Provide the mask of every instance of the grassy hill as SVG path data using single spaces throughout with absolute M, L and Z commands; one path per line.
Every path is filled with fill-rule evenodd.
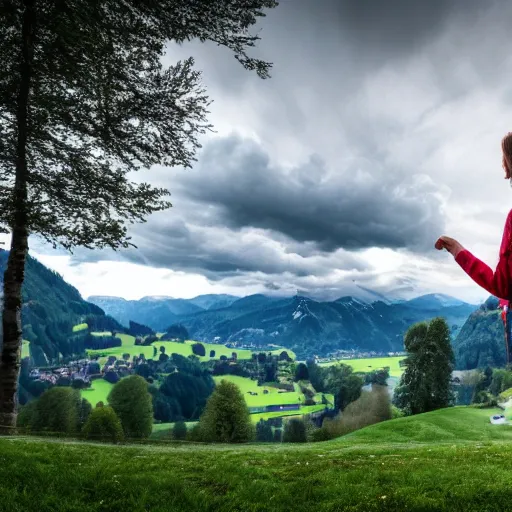
M 393 357 L 373 358 L 351 359 L 344 359 L 333 362 L 325 363 L 321 363 L 321 366 L 330 366 L 336 364 L 344 364 L 352 367 L 355 372 L 361 372 L 368 373 L 385 367 L 389 367 L 389 375 L 392 377 L 401 377 L 405 367 L 400 367 L 399 362 L 407 357 L 403 356 L 395 356 Z
M 303 445 L 247 445 L 243 446 L 195 445 L 128 445 L 116 447 L 73 442 L 24 438 L 0 440 L 0 501 L 3 511 L 101 511 L 105 510 L 198 511 L 343 511 L 398 511 L 489 511 L 508 510 L 512 499 L 510 484 L 512 477 L 512 426 L 490 426 L 488 418 L 492 411 L 455 408 L 372 426 L 339 440 L 323 443 Z

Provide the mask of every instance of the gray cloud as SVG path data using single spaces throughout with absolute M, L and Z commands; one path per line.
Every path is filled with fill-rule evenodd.
M 348 294 L 353 280 L 374 290 L 409 292 L 429 284 L 428 262 L 419 270 L 412 263 L 388 274 L 376 264 L 374 269 L 361 254 L 361 249 L 377 246 L 430 257 L 432 244 L 445 226 L 462 231 L 467 241 L 492 241 L 495 233 L 486 226 L 501 221 L 496 209 L 509 203 L 509 189 L 496 189 L 500 177 L 499 138 L 509 128 L 512 114 L 512 58 L 509 51 L 512 4 L 503 0 L 434 0 L 427 2 L 396 0 L 367 2 L 360 0 L 285 0 L 262 21 L 262 40 L 253 55 L 275 62 L 271 80 L 263 81 L 245 71 L 225 49 L 195 42 L 169 47 L 168 64 L 193 54 L 213 101 L 211 120 L 221 136 L 207 140 L 193 170 L 151 168 L 142 178 L 172 191 L 174 208 L 133 229 L 133 237 L 140 249 L 119 253 L 77 251 L 74 262 L 121 258 L 151 266 L 201 273 L 210 279 L 241 288 L 257 284 L 271 292 L 300 290 L 336 295 L 342 287 Z M 440 285 L 449 271 L 444 268 L 436 276 Z
M 213 141 L 206 147 L 194 172 L 184 174 L 178 186 L 179 191 L 196 202 L 218 206 L 222 224 L 235 228 L 254 227 L 280 232 L 299 242 L 316 242 L 321 249 L 331 251 L 340 248 L 352 250 L 371 247 L 412 248 L 431 247 L 433 236 L 443 230 L 442 204 L 435 185 L 421 178 L 409 177 L 390 169 L 386 169 L 377 161 L 358 161 L 349 166 L 329 170 L 318 156 L 314 156 L 304 165 L 287 171 L 273 165 L 263 150 L 252 142 L 232 137 Z

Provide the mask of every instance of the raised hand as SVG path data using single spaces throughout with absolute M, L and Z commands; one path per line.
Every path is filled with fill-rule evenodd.
M 450 252 L 455 258 L 462 249 L 463 251 L 463 246 L 459 242 L 452 238 L 446 236 L 442 236 L 435 242 L 435 248 L 438 250 L 446 249 L 449 253 Z

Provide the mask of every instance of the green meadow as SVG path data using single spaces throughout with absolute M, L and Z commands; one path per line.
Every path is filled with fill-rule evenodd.
M 80 390 L 82 398 L 85 398 L 93 407 L 99 402 L 109 403 L 108 402 L 107 398 L 113 386 L 114 385 L 101 378 L 100 379 L 96 379 L 91 382 L 91 387 L 87 389 Z
M 160 347 L 164 347 L 166 354 L 170 355 L 174 353 L 187 357 L 193 354 L 192 345 L 198 342 L 188 340 L 183 343 L 168 341 L 157 341 L 147 346 L 135 345 L 135 337 L 127 334 L 116 334 L 122 341 L 122 346 L 98 350 L 87 350 L 88 356 L 100 356 L 99 362 L 103 365 L 109 356 L 115 356 L 120 359 L 126 352 L 131 357 L 143 354 L 147 360 L 154 357 L 154 351 L 153 347 L 157 347 L 157 358 L 160 352 Z M 216 360 L 223 356 L 230 358 L 234 352 L 237 354 L 237 358 L 243 360 L 248 360 L 252 358 L 253 351 L 248 350 L 232 349 L 220 344 L 201 343 L 204 345 L 206 355 L 198 358 L 202 361 Z M 287 349 L 280 349 L 272 352 L 278 354 L 286 350 L 291 358 L 295 358 L 294 352 Z M 110 336 L 112 332 L 92 332 L 91 334 L 97 336 Z M 209 355 L 213 351 L 215 355 Z
M 491 426 L 489 416 L 496 411 L 467 408 L 452 408 L 407 418 L 402 418 L 371 426 L 333 441 L 311 444 L 238 445 L 234 446 L 181 443 L 112 446 L 61 440 L 20 437 L 0 439 L 0 501 L 2 511 L 55 512 L 130 510 L 135 511 L 290 511 L 299 512 L 322 511 L 508 511 L 512 498 L 512 426 Z
M 321 363 L 321 366 L 329 366 L 337 364 L 344 364 L 352 367 L 354 371 L 368 373 L 375 370 L 381 369 L 385 367 L 389 367 L 389 373 L 391 377 L 399 377 L 403 374 L 404 368 L 399 366 L 399 361 L 405 359 L 405 356 L 393 356 L 395 357 L 374 358 L 352 359 L 344 359 L 327 363 Z

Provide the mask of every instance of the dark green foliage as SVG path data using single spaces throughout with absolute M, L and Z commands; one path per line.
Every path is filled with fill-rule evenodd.
M 45 392 L 36 400 L 29 425 L 30 430 L 34 433 L 49 434 L 62 434 L 73 435 L 78 432 L 80 425 L 80 416 L 83 409 L 79 391 L 73 389 L 69 387 L 55 387 Z
M 506 361 L 503 324 L 498 307 L 498 300 L 491 296 L 482 306 L 471 314 L 463 326 L 453 343 L 453 348 L 457 369 L 466 370 L 477 368 L 484 368 L 488 366 L 497 367 L 504 366 Z
M 187 427 L 186 423 L 182 421 L 177 421 L 173 426 L 172 435 L 173 439 L 178 440 L 185 440 L 187 436 Z
M 173 340 L 180 341 L 184 342 L 185 340 L 189 339 L 189 334 L 187 328 L 180 324 L 174 324 L 167 328 L 166 333 L 162 336 L 161 341 Z
M 101 368 L 99 363 L 95 361 L 93 361 L 89 363 L 88 368 L 88 373 L 91 375 L 99 374 L 101 372 Z
M 117 372 L 113 370 L 110 370 L 106 372 L 103 377 L 106 381 L 112 384 L 119 382 L 120 378 Z
M 90 440 L 106 442 L 117 443 L 123 440 L 123 431 L 121 423 L 113 408 L 108 406 L 104 407 L 95 408 L 90 415 L 82 430 L 83 437 Z
M 158 355 L 158 351 L 156 346 L 154 346 L 153 349 L 153 357 L 156 357 Z
M 88 334 L 84 340 L 84 347 L 88 349 L 98 350 L 122 346 L 122 341 L 120 338 L 112 336 L 95 336 Z
M 399 408 L 414 414 L 422 413 L 449 406 L 453 400 L 450 382 L 454 364 L 454 358 L 450 340 L 449 328 L 445 320 L 441 318 L 437 318 L 428 323 L 423 322 L 412 326 L 407 333 L 404 342 L 405 347 L 408 353 L 406 369 L 395 392 L 394 403 Z
M 352 368 L 347 365 L 340 364 L 328 367 L 325 379 L 326 383 L 325 387 L 327 391 L 335 395 L 335 405 L 336 409 L 343 411 L 347 405 L 356 400 L 360 397 L 362 388 L 364 384 L 364 380 L 358 375 L 354 374 Z
M 277 427 L 274 431 L 273 436 L 273 442 L 278 443 L 282 442 L 282 429 L 278 428 Z
M 92 405 L 85 399 L 81 399 L 80 402 L 78 410 L 78 429 L 80 429 L 84 426 L 88 419 L 92 411 Z
M 111 316 L 105 315 L 102 310 L 93 304 L 87 303 L 92 307 L 103 314 L 101 315 L 98 314 L 86 316 L 84 322 L 87 323 L 90 332 L 115 332 L 122 333 L 126 331 L 124 327 Z
M 307 364 L 310 383 L 317 392 L 325 392 L 325 388 L 326 370 L 319 366 L 313 361 L 308 361 Z
M 155 334 L 153 330 L 153 329 L 142 324 L 137 323 L 131 320 L 129 321 L 129 325 L 128 334 L 129 334 L 135 337 L 141 336 L 142 337 L 146 336 L 153 335 Z
M 210 352 L 209 357 L 211 358 L 215 358 L 215 350 L 210 350 Z
M 206 354 L 205 348 L 203 344 L 199 343 L 196 343 L 192 345 L 192 349 L 193 353 L 194 354 L 198 356 L 205 356 Z
M 273 442 L 274 438 L 272 430 L 270 423 L 262 419 L 256 424 L 256 440 L 260 442 Z
M 389 368 L 385 368 L 383 369 L 374 370 L 371 372 L 367 373 L 366 372 L 364 376 L 365 380 L 365 385 L 374 384 L 383 386 L 387 386 L 387 380 L 389 377 Z
M 307 366 L 303 363 L 299 363 L 297 366 L 295 374 L 295 380 L 297 381 L 304 380 L 308 380 L 309 378 L 309 374 Z
M 173 421 L 181 419 L 192 420 L 198 419 L 204 408 L 208 398 L 211 394 L 215 386 L 213 380 L 209 374 L 196 375 L 182 371 L 168 375 L 160 387 L 160 395 L 171 404 L 178 403 L 178 408 L 175 405 L 172 412 L 177 416 L 172 415 L 167 421 Z
M 137 375 L 132 375 L 121 380 L 114 386 L 109 395 L 108 402 L 115 411 L 121 422 L 126 438 L 148 438 L 152 431 L 153 415 L 153 411 L 151 395 L 148 391 L 148 386 L 145 380 L 141 377 Z
M 293 418 L 287 421 L 285 425 L 282 441 L 286 443 L 303 443 L 307 442 L 306 433 L 306 428 L 303 420 Z
M 279 355 L 279 360 L 282 361 L 291 361 L 291 359 L 287 351 L 282 351 Z
M 34 421 L 35 413 L 36 413 L 37 401 L 33 400 L 20 408 L 17 417 L 17 427 L 21 429 L 22 432 L 29 432 Z
M 254 438 L 254 428 L 251 422 L 250 415 L 243 396 L 238 387 L 233 383 L 223 380 L 217 386 L 208 400 L 206 407 L 200 419 L 200 433 L 202 440 L 210 442 L 233 443 L 242 443 L 250 441 Z

